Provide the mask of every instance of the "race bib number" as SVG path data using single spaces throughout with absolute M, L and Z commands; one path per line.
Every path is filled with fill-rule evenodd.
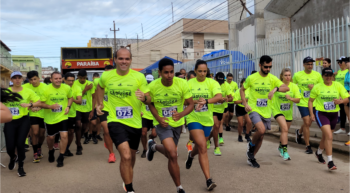
M 224 103 L 222 103 L 216 102 L 218 103 L 214 103 L 214 105 L 220 105 Z
M 87 102 L 87 100 L 86 99 L 82 99 L 82 103 L 81 104 L 82 106 L 86 106 Z
M 172 111 L 177 111 L 177 107 L 175 106 L 172 107 L 162 108 L 162 113 L 163 117 L 171 117 L 174 112 Z
M 267 107 L 267 99 L 257 99 L 257 107 Z
M 104 101 L 108 102 L 108 95 L 104 95 Z
M 204 104 L 200 110 L 196 110 L 196 108 L 198 104 L 195 106 L 195 112 L 204 112 L 208 111 L 208 107 L 207 104 Z
M 303 95 L 305 99 L 306 98 L 310 98 L 310 92 L 312 91 L 304 91 Z
M 18 116 L 19 114 L 19 108 L 17 107 L 12 107 L 14 108 L 9 108 L 9 110 L 10 110 L 12 115 L 14 116 Z
M 327 110 L 335 110 L 336 106 L 333 101 L 331 102 L 324 102 L 324 109 Z
M 131 106 L 126 106 L 128 107 L 116 107 L 116 114 L 118 119 L 124 119 L 133 118 L 133 110 Z
M 150 111 L 149 107 L 150 106 L 146 105 L 146 111 Z
M 280 106 L 280 110 L 282 111 L 286 111 L 290 110 L 290 103 L 282 103 Z
M 62 106 L 61 106 L 57 109 L 52 109 L 52 112 L 57 113 L 62 112 Z

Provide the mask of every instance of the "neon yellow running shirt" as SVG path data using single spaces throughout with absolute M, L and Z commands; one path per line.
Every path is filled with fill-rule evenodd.
M 335 81 L 338 82 L 344 86 L 344 82 L 346 74 L 350 71 L 347 69 L 346 69 L 342 71 L 340 69 L 335 77 Z
M 148 119 L 149 120 L 153 120 L 153 116 L 149 108 L 149 106 L 144 104 L 143 102 L 142 104 L 141 111 L 143 114 L 142 118 Z
M 235 92 L 233 101 L 237 101 L 242 100 L 241 97 L 240 93 L 240 89 L 237 89 L 239 90 L 235 90 L 237 91 Z M 248 99 L 249 99 L 249 90 L 245 90 L 245 98 Z M 241 102 L 240 104 L 236 104 L 239 106 L 244 108 L 244 106 Z
M 107 101 L 108 103 L 108 91 L 106 88 L 105 90 L 103 102 L 104 109 L 103 107 L 102 111 L 104 111 L 109 112 L 108 106 Z M 95 78 L 93 82 L 94 84 L 95 89 L 97 89 L 97 86 L 100 80 L 100 78 Z
M 293 77 L 293 83 L 297 84 L 299 88 L 299 90 L 301 97 L 300 103 L 297 104 L 297 106 L 304 107 L 308 107 L 308 102 L 310 95 L 310 90 L 308 87 L 309 84 L 315 85 L 319 83 L 324 82 L 320 73 L 316 71 L 313 71 L 309 74 L 305 73 L 305 71 L 300 71 L 296 73 L 295 73 Z
M 81 88 L 73 85 L 71 88 L 72 92 L 72 96 L 76 101 L 78 96 L 82 96 L 82 92 Z M 68 117 L 75 118 L 76 116 L 76 106 L 79 105 L 73 102 L 70 109 L 69 114 L 68 112 Z
M 76 110 L 80 112 L 91 112 L 92 110 L 92 94 L 94 94 L 96 89 L 94 85 L 93 88 L 92 88 L 85 93 L 82 97 L 82 104 L 79 105 L 78 103 L 76 106 Z M 84 90 L 86 85 L 93 84 L 93 82 L 86 80 L 84 84 L 82 84 L 78 81 L 80 80 L 75 80 L 73 86 L 79 86 L 82 91 Z
M 237 90 L 239 90 L 238 87 L 237 83 L 233 81 L 230 82 L 232 83 L 227 83 L 230 85 L 232 92 L 232 93 L 236 93 Z M 230 102 L 227 103 L 229 104 L 234 104 L 234 101 Z
M 213 112 L 219 113 L 223 113 L 225 109 L 226 108 L 228 107 L 228 103 L 226 102 L 222 103 L 216 102 L 218 103 L 213 104 Z M 232 91 L 231 87 L 230 86 L 227 82 L 224 82 L 224 83 L 220 85 L 222 94 L 222 97 L 226 97 L 228 95 L 233 94 Z
M 29 89 L 30 89 L 36 93 L 40 98 L 41 96 L 41 95 L 45 90 L 47 86 L 45 83 L 40 83 L 39 86 L 35 87 L 31 84 L 28 84 L 28 83 L 21 86 Z M 36 112 L 34 112 L 30 110 L 29 109 L 29 113 L 30 117 L 35 117 L 44 118 L 44 109 L 42 109 Z

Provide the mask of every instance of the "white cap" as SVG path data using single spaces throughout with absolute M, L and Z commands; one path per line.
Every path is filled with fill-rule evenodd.
M 11 78 L 13 78 L 15 76 L 19 76 L 23 77 L 22 73 L 18 71 L 14 71 L 14 73 L 13 71 L 10 77 Z
M 347 58 L 345 56 L 341 56 L 337 61 L 343 61 L 341 60 Z
M 13 82 L 11 80 L 9 83 L 9 86 L 13 86 Z
M 146 80 L 149 82 L 153 81 L 154 79 L 153 75 L 149 74 L 146 76 Z

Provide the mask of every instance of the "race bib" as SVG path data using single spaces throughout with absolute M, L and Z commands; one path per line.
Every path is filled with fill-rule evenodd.
M 286 111 L 290 110 L 290 103 L 281 103 L 280 108 L 281 111 Z
M 133 118 L 133 108 L 130 106 L 126 106 L 128 107 L 116 107 L 116 114 L 118 119 L 124 119 Z
M 222 103 L 216 102 L 218 103 L 214 103 L 214 105 L 220 105 L 224 103 Z
M 146 105 L 146 111 L 150 111 L 149 107 L 150 106 Z
M 163 117 L 171 117 L 173 113 L 173 111 L 177 111 L 177 107 L 175 106 L 172 107 L 162 108 L 162 113 Z
M 197 111 L 196 108 L 198 104 L 195 106 L 195 112 L 204 112 L 208 111 L 208 107 L 207 104 L 204 104 L 202 108 L 201 109 Z
M 14 116 L 18 116 L 19 114 L 19 108 L 17 107 L 13 107 L 8 109 L 10 110 L 12 115 Z
M 87 102 L 87 100 L 86 99 L 82 99 L 82 103 L 81 104 L 82 106 L 86 106 Z
M 108 95 L 104 95 L 104 101 L 108 102 Z
M 335 110 L 336 106 L 333 101 L 331 102 L 324 102 L 324 109 L 327 110 Z
M 57 109 L 52 109 L 52 112 L 57 113 L 62 112 L 62 106 L 61 106 Z
M 257 107 L 267 107 L 267 99 L 257 99 Z
M 310 92 L 312 91 L 304 91 L 303 95 L 305 99 L 306 98 L 310 98 Z

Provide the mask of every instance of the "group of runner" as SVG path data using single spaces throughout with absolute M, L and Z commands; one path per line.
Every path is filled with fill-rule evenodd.
M 84 136 L 84 144 L 89 143 L 90 138 L 89 129 L 93 143 L 97 143 L 101 125 L 103 129 L 105 145 L 110 155 L 108 161 L 113 164 L 116 160 L 113 150 L 113 142 L 120 155 L 120 173 L 123 180 L 123 187 L 126 192 L 133 192 L 133 172 L 140 141 L 143 146 L 141 157 L 152 161 L 156 152 L 163 154 L 168 160 L 168 170 L 179 193 L 185 192 L 181 184 L 177 150 L 179 139 L 185 122 L 189 131 L 190 141 L 185 145 L 189 149 L 186 162 L 186 170 L 191 168 L 194 157 L 198 155 L 200 165 L 205 176 L 207 189 L 212 191 L 217 185 L 210 176 L 209 161 L 207 151 L 210 147 L 210 139 L 214 138 L 214 155 L 221 155 L 219 144 L 223 144 L 223 126 L 230 131 L 229 122 L 233 117 L 235 103 L 238 122 L 238 141 L 243 142 L 242 133 L 247 141 L 247 163 L 256 168 L 260 167 L 255 158 L 262 144 L 265 131 L 271 129 L 271 114 L 281 127 L 280 145 L 278 147 L 278 152 L 284 160 L 291 160 L 287 150 L 288 140 L 288 131 L 293 118 L 293 103 L 297 104 L 305 124 L 297 132 L 297 142 L 301 142 L 302 134 L 306 144 L 306 153 L 313 153 L 308 138 L 311 121 L 316 121 L 323 133 L 321 143 L 315 154 L 320 163 L 325 163 L 321 152 L 326 149 L 329 170 L 337 169 L 332 160 L 332 133 L 338 118 L 339 104 L 349 105 L 349 93 L 341 83 L 333 81 L 333 69 L 323 68 L 322 75 L 312 70 L 314 61 L 310 56 L 304 59 L 304 70 L 293 75 L 289 68 L 283 69 L 279 78 L 269 73 L 272 67 L 272 58 L 266 55 L 261 57 L 259 63 L 260 70 L 240 81 L 240 90 L 230 74 L 224 75 L 221 71 L 215 75 L 215 80 L 211 78 L 206 62 L 200 59 L 196 62 L 194 71 L 182 73 L 175 77 L 173 61 L 165 58 L 159 61 L 158 72 L 161 78 L 153 81 L 153 76 L 146 76 L 131 69 L 132 55 L 128 49 L 120 48 L 114 55 L 115 69 L 109 65 L 100 77 L 96 73 L 93 82 L 88 81 L 86 71 L 80 69 L 77 81 L 71 72 L 64 75 L 64 85 L 60 73 L 54 72 L 51 76 L 51 84 L 47 85 L 39 82 L 38 72 L 33 71 L 27 74 L 31 84 L 22 85 L 23 78 L 20 72 L 12 73 L 11 78 L 13 85 L 8 92 L 21 95 L 21 101 L 12 101 L 5 103 L 13 115 L 13 120 L 4 126 L 7 150 L 10 160 L 9 169 L 13 170 L 18 161 L 18 176 L 25 176 L 22 163 L 25 158 L 24 142 L 30 130 L 34 155 L 33 162 L 38 163 L 43 157 L 41 147 L 45 138 L 45 128 L 47 132 L 47 141 L 49 149 L 48 158 L 49 162 L 55 162 L 54 136 L 60 133 L 60 153 L 57 159 L 57 167 L 63 167 L 64 156 L 73 156 L 69 149 L 75 135 L 77 148 L 76 155 L 82 155 L 81 137 Z M 339 75 L 349 76 L 339 71 L 335 79 L 340 81 Z M 255 130 L 251 140 L 250 131 L 254 125 Z M 344 57 L 340 61 L 349 62 L 349 58 Z M 147 142 L 147 133 L 150 129 L 152 131 Z M 154 139 L 158 136 L 161 142 L 157 144 Z

